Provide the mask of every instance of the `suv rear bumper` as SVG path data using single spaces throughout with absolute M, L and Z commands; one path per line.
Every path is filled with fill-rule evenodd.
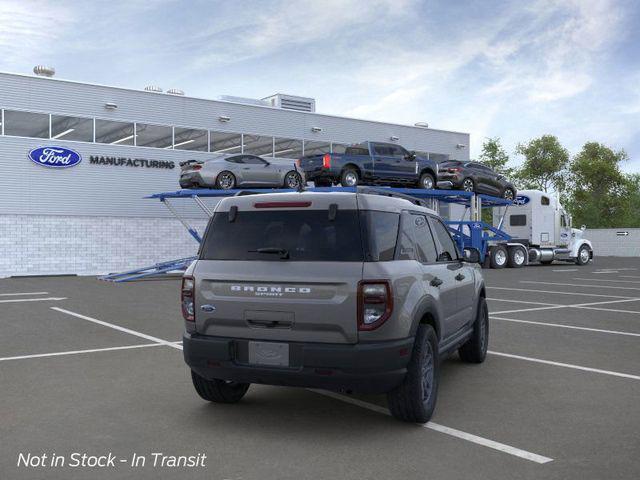
M 247 360 L 248 340 L 223 337 L 204 336 L 185 332 L 183 339 L 184 358 L 187 364 L 199 375 L 208 379 L 221 379 L 239 382 L 326 389 L 340 391 L 351 391 L 361 393 L 383 393 L 391 390 L 400 384 L 405 376 L 413 345 L 413 338 L 387 342 L 358 344 L 357 345 L 289 342 L 290 356 L 290 367 L 276 367 L 248 364 Z

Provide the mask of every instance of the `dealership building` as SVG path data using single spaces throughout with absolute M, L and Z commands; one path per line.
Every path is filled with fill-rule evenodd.
M 432 129 L 423 124 L 410 126 L 355 119 L 316 113 L 314 99 L 278 94 L 259 100 L 229 97 L 214 100 L 191 97 L 176 89 L 165 92 L 155 86 L 138 90 L 69 81 L 52 78 L 52 70 L 36 66 L 36 75 L 0 74 L 0 179 L 0 276 L 67 274 L 91 275 L 125 270 L 194 254 L 198 245 L 184 228 L 159 201 L 143 198 L 149 194 L 178 190 L 179 162 L 192 159 L 205 160 L 222 153 L 248 153 L 275 157 L 286 163 L 306 154 L 343 151 L 346 145 L 367 140 L 397 143 L 437 160 L 469 158 L 469 134 Z M 200 209 L 176 204 L 180 214 L 185 215 L 193 226 L 202 230 L 207 221 Z M 56 155 L 64 157 L 64 169 L 47 166 L 46 159 Z

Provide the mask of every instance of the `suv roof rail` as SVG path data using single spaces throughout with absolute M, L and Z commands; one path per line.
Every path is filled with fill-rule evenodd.
M 409 201 L 414 204 L 427 208 L 431 208 L 431 206 L 425 201 L 416 197 L 406 194 L 398 192 L 391 191 L 387 189 L 383 188 L 379 188 L 362 186 L 358 186 L 355 191 L 359 194 L 372 194 L 391 197 L 404 199 Z

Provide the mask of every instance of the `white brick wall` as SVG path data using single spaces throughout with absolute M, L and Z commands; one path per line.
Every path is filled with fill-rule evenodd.
M 195 255 L 198 245 L 179 221 L 171 218 L 104 217 L 26 215 L 0 215 L 0 276 L 67 274 L 92 275 L 123 271 L 146 266 L 163 261 Z M 194 219 L 189 222 L 202 234 L 206 225 L 206 219 Z

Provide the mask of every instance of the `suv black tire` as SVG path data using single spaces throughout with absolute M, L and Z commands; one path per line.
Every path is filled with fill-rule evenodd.
M 479 303 L 473 329 L 472 336 L 457 350 L 462 361 L 469 363 L 481 363 L 485 360 L 488 348 L 489 326 L 489 320 L 487 303 L 485 297 L 480 297 Z
M 218 403 L 236 403 L 241 400 L 246 393 L 251 384 L 245 383 L 229 382 L 217 379 L 209 380 L 202 377 L 193 371 L 191 371 L 192 382 L 198 395 L 205 400 Z
M 358 173 L 356 169 L 352 167 L 347 167 L 342 171 L 341 176 L 341 185 L 344 187 L 353 187 L 357 186 L 360 182 L 360 178 Z M 352 175 L 356 176 L 355 177 L 355 183 L 351 182 L 352 183 L 350 186 L 347 177 Z
M 415 423 L 425 423 L 429 421 L 435 409 L 439 379 L 439 367 L 438 340 L 434 329 L 429 325 L 421 324 L 418 328 L 412 353 L 407 369 L 407 373 L 401 384 L 393 390 L 387 393 L 388 405 L 393 416 L 398 420 Z M 426 399 L 424 390 L 430 386 Z
M 508 254 L 507 250 L 504 246 L 500 245 L 495 246 L 491 247 L 490 256 L 490 267 L 496 269 L 504 268 L 506 266 L 508 258 Z
M 460 189 L 464 191 L 468 191 L 475 192 L 476 188 L 475 182 L 471 178 L 467 177 L 461 182 L 461 186 Z

